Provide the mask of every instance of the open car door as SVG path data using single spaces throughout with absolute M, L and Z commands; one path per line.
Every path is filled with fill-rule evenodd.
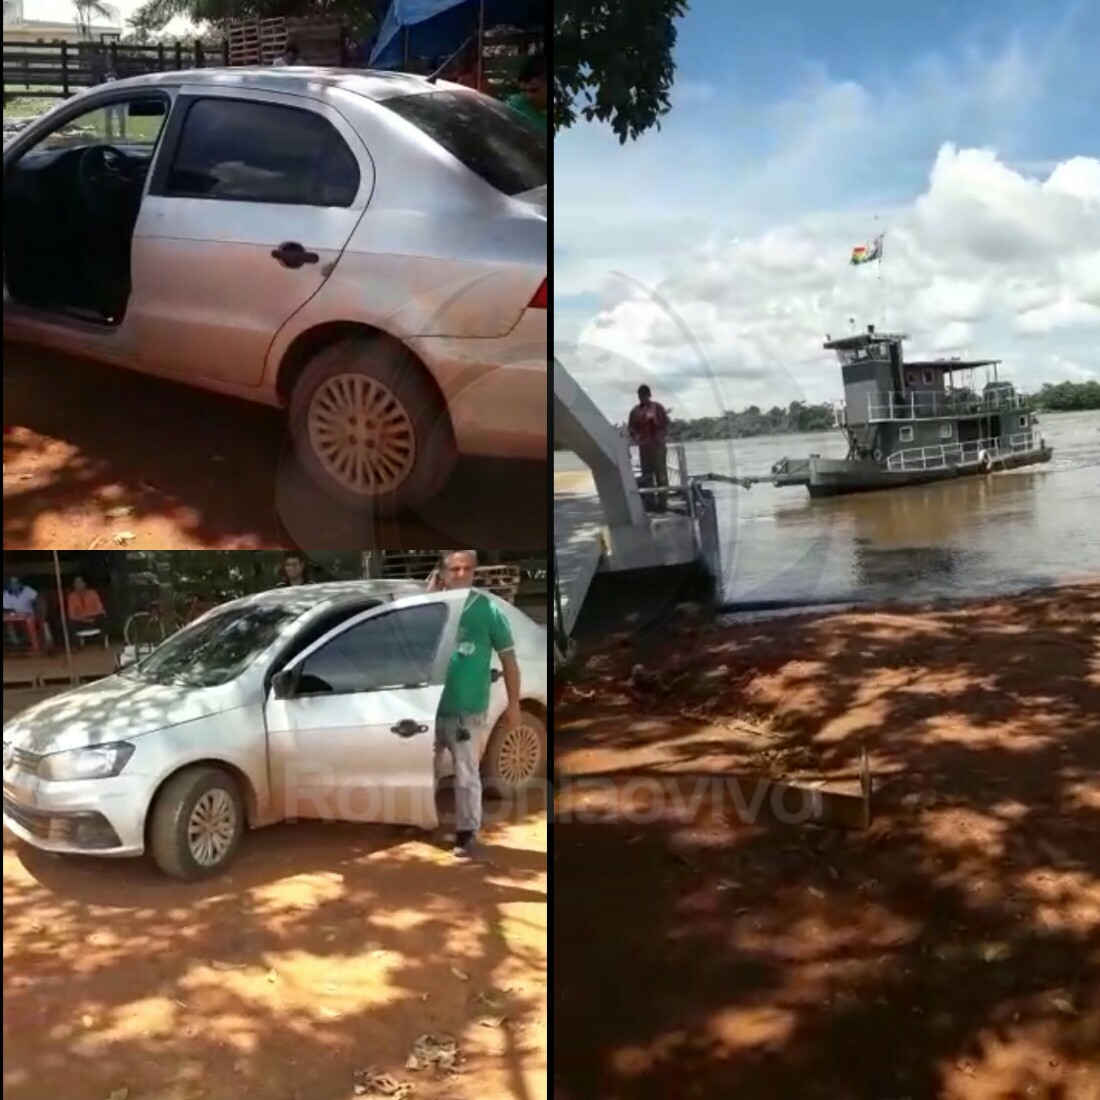
M 435 722 L 467 592 L 412 596 L 371 609 L 341 625 L 302 652 L 274 677 L 265 707 L 273 808 L 278 817 L 402 824 L 431 829 L 437 824 L 435 793 Z

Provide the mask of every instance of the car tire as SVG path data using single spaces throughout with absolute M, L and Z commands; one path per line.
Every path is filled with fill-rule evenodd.
M 221 873 L 235 858 L 242 842 L 246 817 L 245 808 L 237 782 L 231 775 L 217 768 L 193 767 L 174 775 L 160 791 L 153 808 L 149 830 L 149 843 L 152 856 L 160 870 L 171 877 L 187 881 L 197 881 Z M 192 843 L 191 833 L 193 825 L 198 826 L 200 816 L 210 823 L 212 819 L 221 823 L 217 830 L 218 840 L 207 848 L 208 858 L 200 858 L 201 843 Z
M 503 795 L 512 795 L 522 792 L 546 776 L 549 752 L 548 734 L 545 720 L 532 710 L 522 707 L 520 726 L 515 730 L 505 730 L 503 717 L 491 734 L 482 762 L 483 785 L 491 792 Z
M 421 361 L 392 340 L 364 335 L 353 337 L 321 349 L 308 361 L 290 396 L 290 427 L 297 459 L 313 483 L 327 495 L 350 507 L 365 508 L 381 516 L 407 511 L 437 496 L 450 476 L 458 457 L 448 411 Z

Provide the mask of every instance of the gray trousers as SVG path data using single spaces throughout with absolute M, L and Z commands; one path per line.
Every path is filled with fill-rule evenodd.
M 480 770 L 480 753 L 488 716 L 481 714 L 455 716 L 439 715 L 436 724 L 436 743 L 437 765 L 443 752 L 449 752 L 453 760 L 456 809 L 456 829 L 460 832 L 479 833 L 482 821 L 482 784 Z

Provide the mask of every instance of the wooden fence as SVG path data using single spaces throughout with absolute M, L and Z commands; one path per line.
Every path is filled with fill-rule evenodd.
M 5 98 L 66 98 L 78 91 L 104 83 L 111 74 L 120 79 L 156 72 L 227 65 L 227 43 L 219 50 L 199 41 L 189 44 L 180 42 L 150 46 L 125 45 L 117 43 L 5 43 L 3 51 L 3 81 Z

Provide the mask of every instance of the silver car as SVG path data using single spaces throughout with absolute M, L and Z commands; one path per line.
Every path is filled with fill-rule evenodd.
M 441 489 L 458 456 L 547 458 L 547 138 L 508 107 L 464 87 L 401 74 L 291 68 L 175 71 L 118 81 L 79 95 L 45 115 L 4 149 L 4 336 L 286 409 L 296 454 L 317 485 L 347 504 L 394 512 L 427 500 Z
M 414 582 L 334 582 L 279 590 L 237 600 L 207 613 L 140 661 L 116 675 L 49 699 L 18 715 L 3 731 L 4 825 L 17 837 L 46 852 L 135 857 L 149 851 L 166 874 L 192 880 L 217 872 L 232 860 L 247 829 L 295 819 L 379 821 L 433 829 L 437 823 L 436 781 L 447 774 L 435 752 L 434 726 L 467 592 L 428 593 Z M 522 680 L 522 721 L 516 729 L 501 723 L 507 702 L 498 661 L 494 669 L 488 728 L 481 751 L 488 784 L 506 794 L 520 791 L 546 773 L 547 754 L 546 631 L 516 608 L 487 593 L 502 606 L 512 628 Z

